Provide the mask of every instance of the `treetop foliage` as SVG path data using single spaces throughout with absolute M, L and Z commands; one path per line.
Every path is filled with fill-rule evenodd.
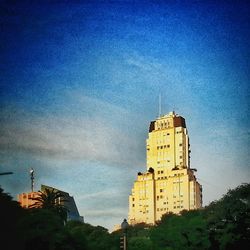
M 131 226 L 127 229 L 128 250 L 194 250 L 198 249 L 217 250 L 250 249 L 250 184 L 242 184 L 236 188 L 228 191 L 221 199 L 212 203 L 200 210 L 187 211 L 183 210 L 179 215 L 168 213 L 163 216 L 161 220 L 157 222 L 155 226 L 146 225 L 144 223 Z M 1 244 L 8 246 L 4 249 L 39 250 L 120 250 L 120 238 L 123 234 L 122 229 L 110 234 L 106 228 L 99 226 L 95 226 L 77 221 L 71 221 L 65 222 L 58 209 L 55 209 L 56 205 L 55 199 L 59 197 L 55 192 L 48 191 L 43 195 L 39 196 L 37 200 L 39 205 L 31 209 L 24 209 L 0 188 Z

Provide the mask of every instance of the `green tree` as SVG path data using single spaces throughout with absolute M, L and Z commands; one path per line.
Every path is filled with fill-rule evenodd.
M 158 225 L 151 230 L 150 237 L 154 245 L 154 249 L 176 249 L 174 250 L 188 249 L 192 250 L 199 249 L 208 249 L 210 245 L 208 235 L 206 229 L 206 223 L 200 211 L 192 211 L 186 212 L 185 210 L 181 215 L 169 214 L 164 215 Z
M 152 250 L 153 248 L 153 246 L 151 241 L 148 237 L 144 237 L 138 236 L 140 237 L 132 237 L 128 239 L 128 249 L 131 250 Z
M 65 228 L 58 234 L 57 233 L 56 244 L 55 250 L 87 250 L 87 241 L 84 233 L 82 232 L 81 227 L 76 227 L 71 230 L 67 227 L 63 227 Z
M 54 212 L 59 215 L 61 219 L 65 222 L 66 222 L 67 218 L 67 209 L 63 204 L 63 202 L 67 202 L 67 201 L 64 196 L 61 192 L 54 189 L 45 189 L 45 191 L 43 192 L 39 192 L 39 193 L 38 197 L 32 198 L 31 199 L 37 202 L 30 206 L 30 208 L 40 208 L 49 210 Z
M 213 202 L 203 210 L 208 224 L 210 240 L 212 244 L 211 249 L 219 249 L 223 250 L 240 249 L 242 250 L 250 248 L 250 206 L 250 184 L 243 184 L 232 190 L 230 190 L 218 201 Z
M 19 222 L 19 226 L 18 228 L 21 233 L 23 244 L 26 250 L 43 250 L 45 249 L 50 250 L 54 250 L 55 248 L 58 236 L 63 230 L 63 225 L 60 217 L 50 210 L 46 209 L 37 208 L 35 209 L 29 209 L 26 214 Z
M 106 228 L 99 226 L 93 226 L 89 224 L 75 221 L 71 221 L 67 222 L 66 227 L 75 240 L 75 241 L 79 242 L 79 241 L 83 240 L 82 244 L 81 245 L 85 247 L 89 250 L 108 250 L 112 249 L 112 242 L 111 237 Z
M 138 249 L 139 246 L 137 245 L 140 245 L 139 241 L 141 240 L 143 241 L 141 244 L 144 244 L 146 250 L 147 245 L 152 244 L 150 238 L 149 239 L 150 229 L 153 226 L 151 226 L 144 223 L 138 223 L 140 224 L 133 225 L 129 225 L 129 226 L 126 233 L 127 235 L 128 245 L 128 249 L 134 248 Z M 111 233 L 110 238 L 111 236 L 112 246 L 111 250 L 120 250 L 120 237 L 122 237 L 123 233 L 123 232 L 121 229 Z M 140 248 L 143 249 L 145 248 Z
M 4 248 L 7 249 L 21 249 L 23 248 L 21 242 L 21 236 L 20 232 L 17 227 L 19 220 L 23 217 L 26 212 L 19 204 L 17 201 L 13 201 L 13 199 L 9 194 L 5 193 L 3 189 L 0 186 L 0 237 L 1 245 L 6 247 Z

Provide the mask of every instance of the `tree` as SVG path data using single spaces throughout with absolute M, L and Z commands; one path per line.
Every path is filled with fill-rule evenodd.
M 91 250 L 108 250 L 112 249 L 112 244 L 111 237 L 106 228 L 99 226 L 93 226 L 89 224 L 76 221 L 68 221 L 66 225 L 67 230 L 68 230 L 73 237 L 75 241 L 79 243 L 83 240 L 83 242 L 79 245 L 86 247 L 86 249 Z
M 201 211 L 191 211 L 187 212 L 183 212 L 181 215 L 172 214 L 168 214 L 164 215 L 158 225 L 151 229 L 150 237 L 154 245 L 154 249 L 176 249 L 174 250 L 188 249 L 192 250 L 197 249 L 208 249 L 210 244 L 206 230 L 206 222 L 203 217 Z
M 128 249 L 131 250 L 152 250 L 153 248 L 153 246 L 151 240 L 147 237 L 133 237 L 128 240 Z
M 19 226 L 18 228 L 21 233 L 24 247 L 25 245 L 25 250 L 34 250 L 55 249 L 56 244 L 59 236 L 63 230 L 63 225 L 60 217 L 52 211 L 48 209 L 42 208 L 44 209 L 38 208 L 34 209 L 29 209 L 26 214 L 19 222 Z
M 250 248 L 250 188 L 250 184 L 243 184 L 232 190 L 230 190 L 218 201 L 213 202 L 203 210 L 208 224 L 208 228 L 210 240 L 212 244 L 210 249 L 228 249 L 226 250 L 235 249 L 240 249 L 242 250 Z
M 8 194 L 4 192 L 4 191 L 0 186 L 0 237 L 1 245 L 6 247 L 4 248 L 7 249 L 22 249 L 21 238 L 20 232 L 17 227 L 19 221 L 26 212 L 20 205 L 17 201 L 13 201 L 12 197 Z
M 66 222 L 67 218 L 67 209 L 63 204 L 64 202 L 68 202 L 67 201 L 64 196 L 61 192 L 54 189 L 45 189 L 45 191 L 43 192 L 39 192 L 38 197 L 31 198 L 31 199 L 36 201 L 34 204 L 29 207 L 32 208 L 38 208 L 47 209 L 54 212 L 59 215 L 61 219 L 65 222 Z

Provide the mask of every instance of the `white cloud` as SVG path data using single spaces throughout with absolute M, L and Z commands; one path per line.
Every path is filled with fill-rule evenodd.
M 102 198 L 100 199 L 111 198 L 115 198 L 119 197 L 120 198 L 122 196 L 126 196 L 127 198 L 127 193 L 125 192 L 124 191 L 122 195 L 121 192 L 121 191 L 111 189 L 100 191 L 99 192 L 83 194 L 77 197 L 79 201 L 84 200 L 96 198 Z
M 127 214 L 127 210 L 118 208 L 116 209 L 109 208 L 103 209 L 103 208 L 99 210 L 96 210 L 86 211 L 85 214 L 86 217 L 92 217 L 96 218 L 97 216 L 104 217 L 119 217 L 121 218 L 125 215 L 123 214 Z
M 53 116 L 49 113 L 44 117 L 31 114 L 21 115 L 20 111 L 16 110 L 12 114 L 11 119 L 6 119 L 2 122 L 0 132 L 0 150 L 11 152 L 22 152 L 40 155 L 41 156 L 65 159 L 79 159 L 91 161 L 97 161 L 110 164 L 138 164 L 140 160 L 139 156 L 141 151 L 138 140 L 130 135 L 134 132 L 129 133 L 129 129 L 123 129 L 123 127 L 132 126 L 129 122 L 133 115 L 126 110 L 99 100 L 80 95 L 74 94 L 75 102 L 85 110 L 88 110 L 88 115 L 72 111 L 71 113 Z M 96 107 L 92 115 L 89 114 Z M 123 123 L 128 119 L 127 124 Z

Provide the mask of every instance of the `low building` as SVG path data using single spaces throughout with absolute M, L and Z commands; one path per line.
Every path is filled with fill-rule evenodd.
M 66 207 L 67 211 L 67 220 L 74 220 L 83 222 L 84 220 L 83 216 L 80 216 L 75 202 L 73 196 L 70 196 L 69 193 L 68 193 L 52 187 L 44 185 L 41 185 L 41 192 L 45 191 L 45 189 L 49 189 L 50 190 L 54 189 L 55 191 L 59 191 L 64 197 L 63 201 L 59 199 L 57 202 L 60 204 L 61 204 Z M 31 198 L 35 198 L 39 197 L 39 194 L 40 192 L 30 192 L 28 193 L 23 193 L 18 195 L 18 200 L 21 206 L 25 208 L 30 208 L 36 201 Z

